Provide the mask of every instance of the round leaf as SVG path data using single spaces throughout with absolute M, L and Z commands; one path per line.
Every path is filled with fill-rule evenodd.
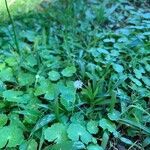
M 11 126 L 6 126 L 2 128 L 0 128 L 0 140 L 1 138 L 0 143 L 0 148 L 2 148 L 7 144 L 5 143 L 9 143 L 7 145 L 7 147 L 16 147 L 16 146 L 21 144 L 23 142 L 24 138 L 22 130 L 16 126 L 15 126 L 9 125 Z
M 60 79 L 60 74 L 56 71 L 51 71 L 47 74 L 49 75 L 49 79 L 52 81 L 56 81 Z
M 116 124 L 114 124 L 110 121 L 104 118 L 99 121 L 99 126 L 103 128 L 103 130 L 107 130 L 106 129 L 110 132 L 111 132 L 111 133 L 116 131 L 115 128 L 116 128 L 115 125 Z
M 78 141 L 80 138 L 82 142 L 86 144 L 87 144 L 92 141 L 92 137 L 90 133 L 82 126 L 79 124 L 72 123 L 72 125 L 71 123 L 67 131 L 68 135 L 69 138 L 74 141 Z
M 63 72 L 61 72 L 64 77 L 70 77 L 76 72 L 76 68 L 73 66 L 69 67 L 67 67 L 63 70 L 61 71 Z
M 108 118 L 109 116 L 110 120 L 116 121 L 120 119 L 120 112 L 115 110 L 111 111 L 113 112 L 108 113 Z
M 44 132 L 44 138 L 50 142 L 55 141 L 57 143 L 61 143 L 63 141 L 67 140 L 67 136 L 66 129 L 64 125 L 60 123 L 57 123 L 53 125 L 52 126 L 47 128 Z
M 87 130 L 92 134 L 96 134 L 98 131 L 98 122 L 94 121 L 91 121 L 87 123 Z

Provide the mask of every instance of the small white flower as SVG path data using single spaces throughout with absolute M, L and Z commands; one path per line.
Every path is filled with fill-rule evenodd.
M 36 78 L 37 79 L 41 78 L 40 77 L 37 73 Z
M 76 80 L 74 83 L 74 87 L 77 89 L 81 89 L 83 85 L 83 82 L 80 80 Z

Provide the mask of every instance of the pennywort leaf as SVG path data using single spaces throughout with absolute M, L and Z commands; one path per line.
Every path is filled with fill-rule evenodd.
M 66 68 L 61 71 L 63 72 L 61 72 L 64 77 L 70 77 L 76 72 L 76 68 L 73 66 L 69 67 L 66 67 Z
M 16 146 L 21 144 L 22 143 L 24 139 L 23 132 L 21 129 L 16 126 L 12 125 L 8 125 L 10 126 L 7 126 L 0 128 L 0 140 L 1 138 L 0 143 L 0 148 L 3 148 L 7 143 L 7 147 L 16 147 Z
M 56 143 L 60 143 L 67 140 L 68 139 L 67 136 L 67 132 L 66 128 L 63 124 L 59 123 L 56 123 L 54 124 L 50 127 L 46 128 L 44 132 L 44 138 L 50 142 L 54 142 L 53 141 Z
M 82 142 L 86 144 L 87 144 L 92 141 L 92 137 L 90 133 L 85 129 L 86 128 L 81 125 L 76 123 L 71 123 L 73 124 L 70 124 L 67 131 L 68 135 L 69 138 L 74 141 L 78 141 L 80 138 Z
M 56 81 L 60 79 L 60 74 L 56 71 L 50 71 L 48 74 L 50 80 L 52 81 Z
M 96 121 L 92 121 L 92 120 L 88 122 L 87 125 L 87 130 L 92 134 L 96 134 L 98 131 L 98 122 Z

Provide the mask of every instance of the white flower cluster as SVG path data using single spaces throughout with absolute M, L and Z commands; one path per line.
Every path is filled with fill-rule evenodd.
M 83 85 L 83 82 L 80 80 L 76 80 L 74 83 L 74 87 L 77 89 L 81 89 Z

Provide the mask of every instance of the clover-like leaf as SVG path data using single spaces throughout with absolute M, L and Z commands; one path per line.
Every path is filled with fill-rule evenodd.
M 86 144 L 87 144 L 92 141 L 92 137 L 90 133 L 86 130 L 86 128 L 79 124 L 71 123 L 73 124 L 70 124 L 67 131 L 68 135 L 69 138 L 74 141 L 79 141 L 80 138 L 82 142 Z
M 31 55 L 29 55 L 26 59 L 27 63 L 26 61 L 26 65 L 33 67 L 33 66 L 37 65 L 37 60 L 35 56 Z
M 110 133 L 116 132 L 116 128 L 115 124 L 114 124 L 110 121 L 104 118 L 102 118 L 99 122 L 99 126 L 102 127 L 103 130 L 107 130 L 106 129 L 110 132 L 112 132 Z
M 0 148 L 3 148 L 7 143 L 7 147 L 16 147 L 16 146 L 21 144 L 22 143 L 24 139 L 23 132 L 21 129 L 16 126 L 12 125 L 8 126 L 6 126 L 2 128 L 0 128 Z
M 55 86 L 55 84 L 50 84 L 47 89 L 45 94 L 44 98 L 50 100 L 54 100 L 58 94 L 57 90 Z
M 98 131 L 98 123 L 99 122 L 95 121 L 92 120 L 88 122 L 87 125 L 87 130 L 92 134 L 96 134 Z
M 116 121 L 120 119 L 120 115 L 121 115 L 119 111 L 115 110 L 111 111 L 113 112 L 108 113 L 108 116 L 110 120 Z
M 61 72 L 63 76 L 67 77 L 71 77 L 76 71 L 76 68 L 73 66 L 69 67 L 66 67 L 66 68 L 61 71 L 63 72 Z
M 84 118 L 84 114 L 83 116 L 82 112 L 76 112 L 78 113 L 74 113 L 74 114 L 70 119 L 72 123 L 77 123 L 83 125 L 81 124 L 86 124 L 86 122 Z
M 67 140 L 68 139 L 67 136 L 66 128 L 63 124 L 59 123 L 55 123 L 55 124 L 50 127 L 49 126 L 46 130 L 45 128 L 44 134 L 44 138 L 50 142 L 55 141 L 56 143 L 60 143 Z
M 43 79 L 40 83 L 40 85 L 36 87 L 34 95 L 35 93 L 36 96 L 40 95 L 45 94 L 44 98 L 48 100 L 54 100 L 55 98 L 59 93 L 56 87 L 56 85 L 45 79 Z
M 50 80 L 52 81 L 56 81 L 60 79 L 60 74 L 56 71 L 50 71 L 48 74 Z
M 35 79 L 34 75 L 30 74 L 31 73 L 26 73 L 20 72 L 18 75 L 18 81 L 21 86 L 32 85 L 30 84 L 34 83 Z
M 76 96 L 75 98 L 76 91 L 75 86 L 74 88 L 73 82 L 69 82 L 67 86 L 66 87 L 63 83 L 59 83 L 58 86 L 57 86 L 61 94 L 61 99 L 60 100 L 62 105 L 66 107 L 65 108 L 68 110 L 71 110 L 74 105 L 75 100 Z
M 65 90 L 64 88 L 64 91 L 61 95 L 61 100 L 60 100 L 62 105 L 64 105 L 67 110 L 72 109 L 70 108 L 74 105 L 75 99 L 75 92 L 70 89 L 66 88 Z

